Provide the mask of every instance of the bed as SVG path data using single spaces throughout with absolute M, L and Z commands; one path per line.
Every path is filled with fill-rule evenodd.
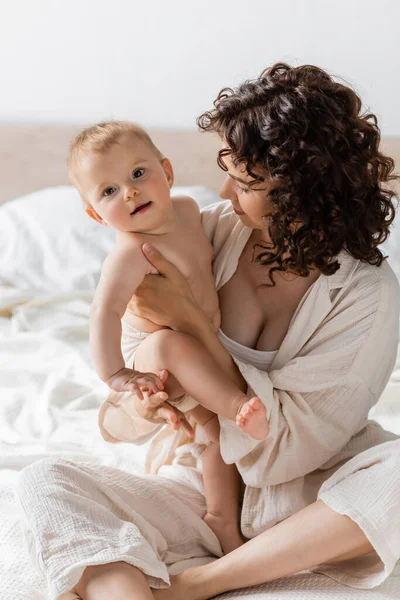
M 46 600 L 46 582 L 31 566 L 21 535 L 17 505 L 13 495 L 13 486 L 21 468 L 41 458 L 55 455 L 120 467 L 129 471 L 142 470 L 146 446 L 136 447 L 127 444 L 111 445 L 101 439 L 97 426 L 97 410 L 108 391 L 95 373 L 88 349 L 88 320 L 90 303 L 102 260 L 113 244 L 113 232 L 95 224 L 84 215 L 78 195 L 67 183 L 65 167 L 66 145 L 77 128 L 54 126 L 21 126 L 6 124 L 0 127 L 0 165 L 2 185 L 0 194 L 0 331 L 0 600 Z M 196 199 L 201 206 L 219 200 L 216 191 L 223 178 L 214 163 L 219 141 L 196 132 L 154 132 L 154 139 L 176 167 L 176 185 Z M 387 600 L 400 597 L 400 566 L 383 585 L 371 591 L 348 589 L 321 575 L 303 572 L 290 578 L 220 596 L 224 598 L 291 600 L 322 600 L 333 597 L 338 600 Z M 372 415 L 385 427 L 400 434 L 400 361 L 398 361 L 390 382 Z M 386 247 L 400 278 L 400 227 Z M 384 142 L 390 153 L 400 158 L 400 140 L 390 139 Z

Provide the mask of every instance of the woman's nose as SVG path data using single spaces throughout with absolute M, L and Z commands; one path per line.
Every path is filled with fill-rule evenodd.
M 237 196 L 234 190 L 232 179 L 228 176 L 226 176 L 225 180 L 220 190 L 219 196 L 223 199 L 231 200 L 236 198 Z

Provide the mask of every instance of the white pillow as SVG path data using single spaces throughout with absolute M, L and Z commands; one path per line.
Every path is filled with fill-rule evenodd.
M 22 290 L 36 291 L 40 293 L 95 289 L 98 280 L 102 263 L 113 246 L 115 234 L 112 229 L 101 225 L 89 218 L 84 211 L 78 192 L 71 186 L 61 186 L 38 191 L 14 200 L 0 207 L 0 284 L 7 284 Z M 219 200 L 217 194 L 202 185 L 191 187 L 176 187 L 171 191 L 175 196 L 180 194 L 192 196 L 202 208 Z

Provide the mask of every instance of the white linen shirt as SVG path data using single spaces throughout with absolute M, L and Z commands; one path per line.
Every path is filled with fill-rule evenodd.
M 340 269 L 331 276 L 320 275 L 301 300 L 292 318 L 286 335 L 267 373 L 233 358 L 255 395 L 259 396 L 265 404 L 270 425 L 270 433 L 264 441 L 256 440 L 238 430 L 234 422 L 221 416 L 221 453 L 226 463 L 236 463 L 245 483 L 250 486 L 262 487 L 280 484 L 305 475 L 317 469 L 326 469 L 370 447 L 369 427 L 376 429 L 374 423 L 368 423 L 368 412 L 379 399 L 394 367 L 398 345 L 400 296 L 398 280 L 386 260 L 378 267 L 359 261 L 343 250 L 339 255 Z M 244 226 L 233 211 L 230 202 L 222 202 L 202 210 L 203 226 L 214 248 L 214 271 L 218 288 L 234 274 L 238 261 L 252 230 Z

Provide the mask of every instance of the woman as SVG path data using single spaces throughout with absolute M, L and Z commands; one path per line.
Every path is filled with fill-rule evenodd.
M 385 580 L 400 555 L 400 441 L 366 418 L 370 409 L 378 400 L 393 368 L 396 353 L 399 312 L 399 284 L 377 246 L 385 240 L 394 217 L 393 193 L 383 186 L 393 178 L 393 161 L 379 153 L 379 132 L 374 115 L 360 115 L 361 102 L 357 95 L 316 67 L 276 64 L 254 81 L 220 92 L 214 110 L 199 117 L 199 126 L 206 131 L 217 131 L 223 141 L 217 162 L 228 173 L 220 195 L 228 200 L 203 211 L 203 225 L 214 247 L 214 269 L 224 271 L 218 285 L 223 330 L 217 336 L 193 300 L 183 276 L 150 246 L 142 250 L 163 276 L 149 276 L 135 299 L 138 314 L 197 338 L 235 382 L 250 384 L 266 405 L 270 426 L 269 438 L 261 442 L 250 439 L 222 417 L 220 445 L 224 461 L 237 464 L 245 485 L 241 525 L 247 543 L 223 557 L 216 537 L 202 520 L 205 510 L 200 474 L 187 459 L 197 453 L 189 446 L 178 448 L 175 465 L 159 469 L 159 475 L 139 476 L 109 468 L 55 459 L 36 462 L 21 473 L 19 489 L 28 543 L 40 569 L 47 574 L 53 599 L 73 589 L 82 599 L 202 600 L 229 590 L 263 583 L 310 567 L 352 587 L 371 588 Z M 188 431 L 189 425 L 178 411 L 165 403 L 159 407 L 143 406 L 142 416 L 153 422 L 179 423 Z

